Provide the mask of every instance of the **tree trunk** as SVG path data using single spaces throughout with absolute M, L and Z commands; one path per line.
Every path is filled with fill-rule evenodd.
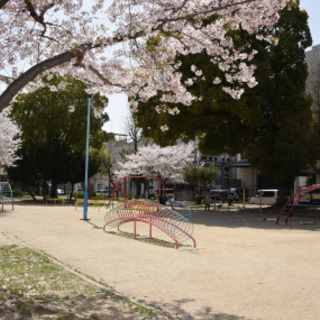
M 288 198 L 291 194 L 291 189 L 290 184 L 286 184 L 284 183 L 279 185 L 279 195 L 278 200 L 276 204 L 279 206 L 282 206 L 287 202 Z
M 37 200 L 35 196 L 30 189 L 29 186 L 24 184 L 24 186 L 27 191 L 30 195 L 32 197 L 33 201 L 37 201 Z
M 47 197 L 47 184 L 45 180 L 42 182 L 42 188 L 43 200 L 45 201 Z
M 52 198 L 56 198 L 58 197 L 57 192 L 57 182 L 53 180 L 52 181 L 50 193 L 50 197 Z
M 69 200 L 71 201 L 73 196 L 74 184 L 75 183 L 71 182 L 71 192 L 70 190 Z
M 203 190 L 202 189 L 203 193 L 202 191 L 203 194 L 204 199 L 205 197 L 205 195 L 207 190 L 207 186 L 206 182 L 203 182 L 202 186 Z

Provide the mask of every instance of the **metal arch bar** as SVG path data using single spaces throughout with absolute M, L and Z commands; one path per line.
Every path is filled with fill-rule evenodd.
M 291 197 L 289 199 L 282 208 L 282 209 L 277 219 L 276 223 L 277 225 L 288 204 L 294 200 L 298 195 L 299 197 L 294 202 L 291 208 L 287 214 L 286 220 L 285 222 L 286 224 L 294 208 L 304 196 L 315 190 L 320 189 L 320 185 L 311 185 L 313 186 L 306 187 L 297 192 Z
M 109 222 L 104 225 L 103 230 L 105 231 L 106 225 L 117 220 L 121 220 L 125 219 L 124 223 L 125 222 L 130 222 L 132 221 L 136 223 L 137 221 L 142 222 L 144 222 L 153 226 L 159 229 L 165 233 L 168 236 L 175 241 L 176 247 L 177 250 L 179 248 L 179 244 L 176 238 L 171 235 L 162 228 L 154 223 L 142 218 L 133 217 L 131 218 L 124 218 L 120 217 L 122 218 L 117 218 Z M 134 230 L 136 231 L 136 229 Z M 135 233 L 136 236 L 136 232 Z M 119 225 L 120 227 L 120 224 Z
M 183 211 L 182 216 L 183 216 L 185 220 L 189 220 L 190 222 L 192 214 L 192 213 L 189 207 L 185 207 Z M 186 210 L 190 211 L 189 212 L 189 218 L 186 218 L 185 213 Z
M 148 219 L 148 216 L 144 217 L 119 217 L 109 221 L 103 226 L 103 230 L 105 231 L 106 226 L 116 221 L 121 221 L 121 222 L 118 226 L 118 231 L 120 224 L 127 222 L 136 221 L 140 221 L 151 224 L 161 230 L 166 234 L 177 241 L 177 239 L 171 234 L 157 224 L 153 222 L 150 221 L 151 219 Z M 188 233 L 184 230 L 172 223 L 156 217 L 152 217 L 153 221 L 160 221 L 164 223 L 172 226 L 180 231 L 190 238 L 193 242 L 194 246 L 195 249 L 196 247 L 196 240 Z
M 11 185 L 8 183 L 9 188 L 11 197 L 12 211 L 14 210 L 14 203 L 12 191 Z
M 143 219 L 149 221 L 153 220 L 154 221 L 158 222 L 159 221 L 163 223 L 165 225 L 169 225 L 180 231 L 193 240 L 194 246 L 195 248 L 196 246 L 196 242 L 194 238 L 187 232 L 174 224 L 159 218 L 152 217 L 152 219 L 149 218 L 151 217 L 145 216 L 136 217 L 132 216 L 133 217 L 128 216 L 130 217 L 119 217 L 109 221 L 104 225 L 104 229 L 105 231 L 105 227 L 109 224 L 112 224 L 113 222 L 122 220 L 118 225 L 118 231 L 120 226 L 120 225 L 134 220 L 135 219 Z M 160 229 L 161 228 L 170 234 L 173 235 L 173 233 L 168 232 L 166 228 L 162 228 L 160 225 Z M 154 225 L 158 225 L 159 227 L 159 224 L 153 223 Z
M 128 203 L 123 203 L 116 207 L 110 210 L 107 214 L 115 214 L 118 216 L 120 211 L 121 216 L 122 214 L 123 216 L 124 212 L 123 210 L 127 210 L 129 214 L 129 216 L 132 216 L 132 213 L 137 211 L 140 213 L 146 214 L 146 212 L 150 213 L 151 212 L 147 210 L 153 209 L 155 214 L 164 213 L 168 213 L 172 215 L 176 218 L 182 219 L 185 222 L 190 222 L 190 220 L 185 218 L 185 217 L 180 214 L 157 203 L 155 203 L 147 201 L 143 201 L 135 200 L 137 201 L 126 202 Z M 105 221 L 107 216 L 106 214 L 105 219 Z
M 114 186 L 114 190 L 110 199 L 107 206 L 105 207 L 109 208 L 111 203 L 114 199 L 116 193 L 119 187 L 120 187 L 121 190 L 125 198 L 125 191 L 122 186 L 121 183 L 123 179 L 122 177 L 118 182 L 116 179 L 113 180 L 117 182 Z
M 5 202 L 4 197 L 3 198 L 5 192 L 9 193 L 11 199 L 12 211 L 14 210 L 14 201 L 13 197 L 12 190 L 11 186 L 9 182 L 0 182 L 0 200 L 2 211 L 4 211 L 4 206 Z M 7 186 L 7 190 L 6 188 Z

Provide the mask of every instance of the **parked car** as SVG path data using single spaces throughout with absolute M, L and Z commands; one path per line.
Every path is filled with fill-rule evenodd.
M 259 203 L 272 205 L 274 204 L 278 201 L 279 191 L 278 189 L 258 189 L 256 195 L 250 199 L 250 203 L 255 204 L 261 204 Z
M 216 202 L 222 201 L 226 201 L 229 193 L 229 190 L 227 189 L 213 189 L 211 190 L 210 191 L 212 200 Z
M 109 190 L 98 190 L 97 192 L 96 190 L 96 195 L 98 196 L 102 195 L 100 196 L 109 196 Z

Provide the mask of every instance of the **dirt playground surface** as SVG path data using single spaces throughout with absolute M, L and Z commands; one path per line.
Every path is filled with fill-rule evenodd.
M 88 213 L 89 221 L 82 221 L 83 209 L 67 206 L 16 204 L 13 212 L 8 206 L 5 212 L 0 212 L 0 232 L 10 234 L 35 249 L 43 251 L 76 270 L 112 287 L 118 292 L 153 305 L 157 305 L 171 314 L 171 319 L 232 320 L 293 320 L 320 319 L 320 218 L 294 217 L 287 225 L 274 223 L 278 213 L 264 212 L 260 215 L 258 210 L 244 213 L 224 210 L 207 212 L 203 211 L 194 212 L 192 218 L 194 229 L 193 235 L 197 242 L 197 250 L 187 246 L 178 250 L 159 246 L 105 232 L 102 229 L 106 210 L 89 208 Z M 138 234 L 146 232 L 143 226 L 138 225 Z M 7 244 L 4 237 L 0 237 L 0 245 Z M 154 237 L 163 237 L 159 232 L 153 231 Z M 301 225 L 301 221 L 317 223 Z M 132 232 L 132 225 L 128 225 L 127 230 Z

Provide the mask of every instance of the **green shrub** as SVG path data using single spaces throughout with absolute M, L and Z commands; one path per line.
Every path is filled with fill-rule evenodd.
M 75 197 L 82 199 L 84 198 L 84 193 L 73 193 L 73 198 L 77 198 Z
M 22 197 L 24 193 L 20 190 L 16 189 L 12 190 L 12 193 L 14 197 Z
M 148 198 L 152 200 L 158 199 L 157 198 L 157 193 L 155 192 L 151 193 L 150 193 Z
M 200 194 L 196 194 L 198 195 L 195 195 L 194 200 L 196 203 L 197 204 L 201 204 L 203 202 L 204 196 Z

